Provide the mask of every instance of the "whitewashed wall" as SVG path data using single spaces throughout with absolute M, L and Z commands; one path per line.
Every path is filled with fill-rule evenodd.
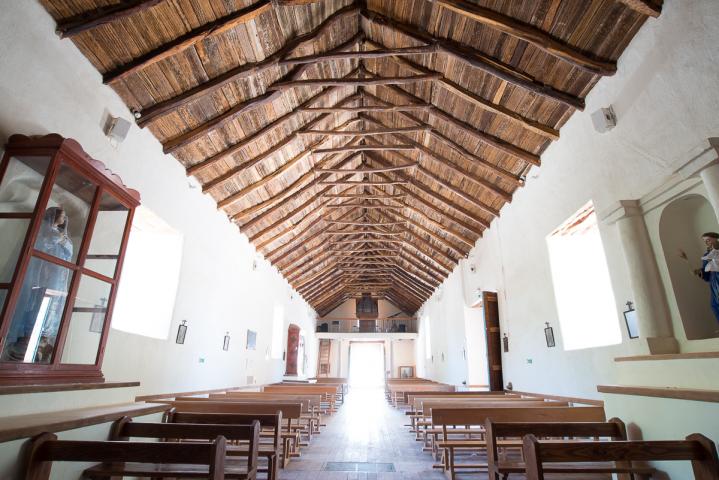
M 54 396 L 52 401 L 36 402 L 26 396 L 0 398 L 7 414 L 85 405 L 103 401 L 107 403 L 130 400 L 137 394 L 206 389 L 245 384 L 248 375 L 260 383 L 279 380 L 284 372 L 283 360 L 268 359 L 273 311 L 275 304 L 284 304 L 285 316 L 284 338 L 288 323 L 295 323 L 304 330 L 310 375 L 314 373 L 316 362 L 316 342 L 314 336 L 314 313 L 268 262 L 260 261 L 256 271 L 251 268 L 256 253 L 246 238 L 219 212 L 211 199 L 190 186 L 181 165 L 172 157 L 163 154 L 159 143 L 149 132 L 133 126 L 127 139 L 114 149 L 101 130 L 108 114 L 132 120 L 131 114 L 111 89 L 102 85 L 101 76 L 68 40 L 62 41 L 54 33 L 55 23 L 36 1 L 3 2 L 0 18 L 0 43 L 6 46 L 0 53 L 0 142 L 13 133 L 36 135 L 55 133 L 78 140 L 90 155 L 102 161 L 131 187 L 141 191 L 142 203 L 184 236 L 184 246 L 179 285 L 172 323 L 167 339 L 159 340 L 111 330 L 103 370 L 108 380 L 141 380 L 141 388 L 109 391 L 102 395 Z M 174 338 L 180 320 L 189 321 L 185 345 L 175 345 Z M 257 350 L 245 351 L 246 329 L 257 331 Z M 223 337 L 228 330 L 231 337 L 230 351 L 225 352 L 221 349 Z
M 633 426 L 632 431 L 647 438 L 679 438 L 697 430 L 719 441 L 719 404 L 598 394 L 597 384 L 668 386 L 719 389 L 719 360 L 684 361 L 614 362 L 612 358 L 639 352 L 637 341 L 630 341 L 622 322 L 623 341 L 621 345 L 564 352 L 555 302 L 545 236 L 591 199 L 600 213 L 619 200 L 637 199 L 663 184 L 678 168 L 708 147 L 707 138 L 719 136 L 719 10 L 719 3 L 713 0 L 666 0 L 661 18 L 649 20 L 619 60 L 619 71 L 613 77 L 602 79 L 587 98 L 586 113 L 576 113 L 561 130 L 561 138 L 542 155 L 543 166 L 531 170 L 526 187 L 517 192 L 512 203 L 505 207 L 464 263 L 477 265 L 476 274 L 458 267 L 442 285 L 441 301 L 436 295 L 423 305 L 421 313 L 430 317 L 434 364 L 425 360 L 423 327 L 417 345 L 417 360 L 421 372 L 434 379 L 456 383 L 464 377 L 465 367 L 453 357 L 438 365 L 437 352 L 449 347 L 459 352 L 466 335 L 458 320 L 462 310 L 454 304 L 461 298 L 462 283 L 457 277 L 464 274 L 465 299 L 470 299 L 477 290 L 498 291 L 501 331 L 509 334 L 509 353 L 503 354 L 504 382 L 511 381 L 515 389 L 605 399 L 608 415 L 617 415 Z M 616 226 L 600 225 L 616 301 L 618 323 L 626 301 L 634 298 Z M 718 339 L 690 342 L 685 337 L 673 298 L 669 298 L 675 332 L 683 351 L 719 351 Z M 618 117 L 618 127 L 606 134 L 595 133 L 588 113 L 612 104 Z M 664 285 L 669 279 L 657 233 L 661 208 L 647 214 L 646 219 Z M 543 332 L 545 320 L 553 326 L 558 347 L 546 348 Z M 669 466 L 673 478 L 687 478 L 686 468 Z M 700 184 L 689 193 L 705 194 Z

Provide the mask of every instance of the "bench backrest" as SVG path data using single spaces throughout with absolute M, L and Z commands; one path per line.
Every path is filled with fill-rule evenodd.
M 161 464 L 181 464 L 208 465 L 209 480 L 224 480 L 226 446 L 226 439 L 220 435 L 210 443 L 139 442 L 97 441 L 74 441 L 58 440 L 56 435 L 49 433 L 43 433 L 32 439 L 27 447 L 25 458 L 26 463 L 25 480 L 49 480 L 53 462 L 58 461 L 111 463 L 109 462 L 131 462 Z
M 179 397 L 174 400 L 179 401 L 196 401 L 225 402 L 249 404 L 255 404 L 259 403 L 268 404 L 300 403 L 303 412 L 308 412 L 312 410 L 311 400 L 307 399 L 271 398 L 252 398 L 232 397 L 221 394 L 219 395 L 211 394 L 209 398 L 199 397 Z
M 165 423 L 134 422 L 130 417 L 124 416 L 113 424 L 111 431 L 111 440 L 128 441 L 132 438 L 148 438 L 182 440 L 213 440 L 221 436 L 230 441 L 247 441 L 249 453 L 247 463 L 248 472 L 256 471 L 257 467 L 260 427 L 259 421 L 254 420 L 247 424 Z
M 311 407 L 319 407 L 322 400 L 322 395 L 302 394 L 267 393 L 259 392 L 255 392 L 251 393 L 247 392 L 228 392 L 224 394 L 210 394 L 209 399 L 221 399 L 225 398 L 230 399 L 237 399 L 262 400 L 266 399 L 271 400 L 300 401 L 308 401 Z
M 278 411 L 273 414 L 248 414 L 226 413 L 207 413 L 179 412 L 172 408 L 166 415 L 164 421 L 168 423 L 211 424 L 239 425 L 250 424 L 254 421 L 259 422 L 261 428 L 271 428 L 273 431 L 273 443 L 276 448 L 280 448 L 281 444 L 282 420 L 282 412 Z
M 560 462 L 564 463 L 585 462 L 632 461 L 691 461 L 695 480 L 719 480 L 719 462 L 715 445 L 711 440 L 700 434 L 689 435 L 684 441 L 634 441 L 582 442 L 552 443 L 540 442 L 533 434 L 524 436 L 523 450 L 526 466 L 526 480 L 544 480 L 543 463 Z
M 498 461 L 498 438 L 522 438 L 529 433 L 536 436 L 561 438 L 565 437 L 586 438 L 606 438 L 614 440 L 626 440 L 626 426 L 619 418 L 613 418 L 605 422 L 497 422 L 487 418 L 485 425 L 485 434 L 490 475 Z
M 487 419 L 497 422 L 554 422 L 558 421 L 581 422 L 602 422 L 606 420 L 603 407 L 592 406 L 588 407 L 548 406 L 546 401 L 541 407 L 513 407 L 485 408 L 481 407 L 475 408 L 433 408 L 431 412 L 433 425 L 447 426 L 458 425 L 485 425 Z M 554 402 L 558 404 L 563 402 Z
M 450 425 L 451 423 L 445 423 L 447 418 L 452 418 L 451 422 L 456 421 L 460 421 L 459 425 L 468 424 L 474 425 L 476 423 L 462 423 L 460 420 L 474 419 L 474 417 L 465 415 L 464 411 L 472 411 L 472 415 L 478 413 L 473 410 L 500 409 L 525 410 L 540 408 L 547 410 L 561 408 L 571 408 L 567 402 L 556 402 L 530 401 L 520 402 L 513 401 L 485 402 L 487 401 L 449 403 L 433 401 L 424 402 L 421 407 L 424 415 L 432 417 L 434 425 L 435 421 L 434 418 L 438 410 L 452 410 L 457 411 L 455 415 L 445 413 L 443 423 Z M 482 420 L 477 425 L 484 425 L 486 419 L 480 415 L 477 418 Z
M 506 404 L 514 406 L 519 406 L 523 405 L 530 406 L 539 406 L 549 404 L 550 402 L 546 402 L 536 399 L 513 397 L 508 398 L 498 397 L 467 397 L 455 398 L 433 397 L 414 397 L 411 405 L 416 412 L 422 412 L 428 416 L 432 407 L 439 407 L 443 406 L 452 407 L 458 407 L 465 406 L 470 407 L 475 406 L 483 406 L 487 404 Z M 560 402 L 551 402 L 553 407 Z M 568 402 L 562 402 L 561 405 L 566 406 Z
M 316 385 L 317 384 L 309 385 L 289 385 L 284 384 L 280 385 L 270 385 L 263 387 L 263 392 L 272 393 L 308 394 L 320 394 L 330 396 L 340 393 L 341 386 L 339 385 L 328 384 Z
M 521 398 L 519 394 L 485 391 L 471 391 L 453 392 L 431 391 L 419 391 L 417 392 L 407 391 L 403 393 L 403 399 L 405 403 L 411 404 L 411 397 L 416 396 L 431 397 L 435 396 L 450 397 L 458 397 L 469 396 L 473 397 L 478 396 L 499 397 L 506 398 Z
M 300 419 L 302 412 L 302 407 L 300 403 L 275 403 L 271 404 L 259 403 L 241 403 L 217 401 L 211 401 L 207 398 L 206 401 L 173 401 L 171 404 L 177 412 L 214 413 L 264 414 L 273 414 L 280 410 L 282 414 L 283 419 Z

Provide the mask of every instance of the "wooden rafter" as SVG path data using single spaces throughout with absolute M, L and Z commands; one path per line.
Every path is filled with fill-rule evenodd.
M 366 20 L 374 24 L 388 28 L 395 32 L 405 35 L 425 44 L 437 44 L 441 52 L 445 53 L 466 64 L 530 92 L 555 101 L 578 110 L 584 110 L 584 100 L 566 92 L 563 92 L 530 77 L 525 73 L 517 71 L 516 69 L 497 60 L 486 56 L 473 49 L 452 40 L 436 38 L 421 28 L 394 20 L 378 13 L 364 9 L 360 12 Z
M 367 51 L 363 51 L 347 53 L 323 53 L 299 57 L 287 58 L 280 61 L 279 64 L 283 66 L 291 66 L 301 64 L 340 60 L 355 59 L 359 60 L 412 55 L 429 55 L 437 52 L 439 50 L 433 45 L 425 45 L 427 46 L 386 49 Z
M 438 74 L 429 74 L 404 77 L 379 77 L 370 79 L 368 78 L 325 78 L 302 80 L 289 80 L 276 82 L 267 89 L 272 90 L 286 91 L 294 88 L 309 87 L 323 87 L 330 86 L 345 87 L 350 86 L 355 87 L 362 86 L 385 85 L 393 85 L 414 83 L 432 81 L 437 79 L 442 75 Z
M 662 7 L 662 0 L 615 0 L 635 11 L 647 16 L 658 18 L 661 13 Z
M 86 12 L 78 16 L 57 22 L 56 33 L 62 38 L 67 38 L 95 28 L 99 26 L 121 20 L 135 14 L 149 9 L 166 0 L 131 0 L 126 2 L 99 8 L 90 12 Z
M 371 130 L 358 130 L 346 131 L 324 130 L 307 130 L 298 133 L 301 135 L 317 135 L 340 136 L 349 136 L 356 137 L 369 136 L 384 135 L 398 133 L 412 133 L 423 132 L 429 129 L 429 127 L 420 126 L 418 127 L 408 127 L 386 128 Z
M 358 151 L 412 151 L 416 149 L 411 145 L 403 145 L 376 145 L 372 146 L 368 145 L 360 145 L 348 147 L 340 147 L 321 149 L 317 149 L 312 153 L 318 154 L 337 153 L 349 151 L 357 152 Z
M 356 15 L 358 11 L 357 6 L 350 5 L 331 14 L 315 29 L 307 33 L 294 38 L 281 48 L 261 61 L 243 64 L 180 94 L 151 106 L 145 108 L 138 113 L 139 117 L 137 123 L 142 127 L 146 125 L 151 121 L 161 116 L 172 112 L 188 103 L 212 94 L 227 84 L 239 80 L 260 74 L 269 68 L 275 68 L 278 62 L 307 43 L 313 42 L 329 30 L 338 22 L 342 21 L 348 17 Z M 265 93 L 255 98 L 255 105 L 265 104 L 273 101 L 281 95 L 280 91 Z
M 423 104 L 418 104 L 386 106 L 369 106 L 347 107 L 334 108 L 330 107 L 305 107 L 300 109 L 300 111 L 311 113 L 354 113 L 369 112 L 388 113 L 410 111 L 425 111 L 432 105 L 425 103 Z

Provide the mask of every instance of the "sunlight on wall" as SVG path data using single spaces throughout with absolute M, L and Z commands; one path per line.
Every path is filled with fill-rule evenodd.
M 425 358 L 430 359 L 432 355 L 431 344 L 430 320 L 429 316 L 424 316 L 422 320 L 423 324 L 423 328 L 425 341 Z
M 179 280 L 182 258 L 183 236 L 147 208 L 141 206 L 136 209 L 123 266 L 122 275 L 112 321 L 112 328 L 130 333 L 161 339 L 167 339 L 172 318 Z
M 271 358 L 276 359 L 282 358 L 284 333 L 283 329 L 284 323 L 284 306 L 275 304 L 273 313 L 272 336 Z
M 621 333 L 604 250 L 599 231 L 593 204 L 591 200 L 547 237 L 552 276 L 563 342 L 565 350 L 573 350 L 621 343 Z

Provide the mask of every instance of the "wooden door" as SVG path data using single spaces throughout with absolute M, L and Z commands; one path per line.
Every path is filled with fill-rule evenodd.
M 293 324 L 288 327 L 287 353 L 286 364 L 286 375 L 298 375 L 298 356 L 300 337 L 300 328 Z
M 499 324 L 499 319 L 497 295 L 495 292 L 483 292 L 483 307 L 487 348 L 489 388 L 492 391 L 499 391 L 503 390 L 503 380 L 501 358 L 501 340 Z

